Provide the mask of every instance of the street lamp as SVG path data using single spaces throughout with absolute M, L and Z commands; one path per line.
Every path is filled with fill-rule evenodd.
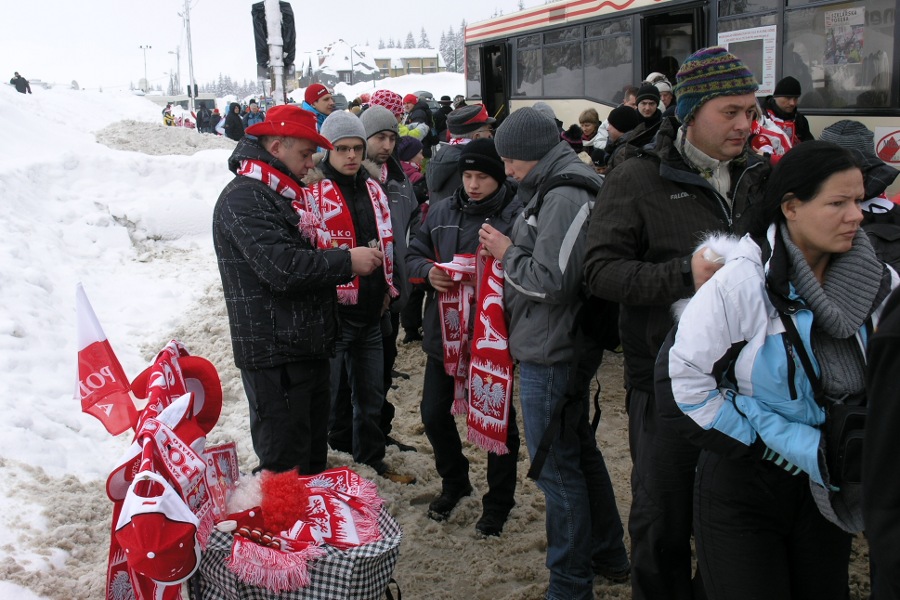
M 144 90 L 143 90 L 146 94 L 149 83 L 147 77 L 147 72 L 146 51 L 153 47 L 150 45 L 140 45 L 139 48 L 143 50 L 144 62 Z

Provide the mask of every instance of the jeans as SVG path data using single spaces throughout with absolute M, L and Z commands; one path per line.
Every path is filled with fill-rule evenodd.
M 302 474 L 315 474 L 325 470 L 327 455 L 327 423 L 329 404 L 324 399 L 329 397 L 328 359 L 323 359 L 284 364 L 274 368 L 241 371 L 242 379 L 249 404 L 250 428 L 252 443 L 260 465 L 253 471 L 266 470 L 281 472 L 296 469 Z
M 630 387 L 625 400 L 629 418 L 629 441 L 632 458 L 632 503 L 628 526 L 632 542 L 632 595 L 635 600 L 698 600 L 705 598 L 700 580 L 692 580 L 691 556 L 692 508 L 695 470 L 700 450 L 659 417 L 653 394 Z
M 703 450 L 698 463 L 694 499 L 694 517 L 698 562 L 708 597 L 712 600 L 741 600 L 789 598 L 795 600 L 845 600 L 849 598 L 848 573 L 852 537 L 820 515 L 810 491 L 808 477 L 804 474 L 793 476 L 771 463 L 759 460 L 734 460 Z
M 428 356 L 425 369 L 421 410 L 422 420 L 426 434 L 434 451 L 436 469 L 441 477 L 443 491 L 458 492 L 469 487 L 469 463 L 463 452 L 455 418 L 451 413 L 454 393 L 454 379 L 445 373 L 443 360 Z M 487 453 L 487 472 L 488 492 L 482 497 L 484 512 L 506 515 L 513 508 L 517 474 L 517 460 L 520 442 L 514 407 L 511 406 L 507 442 L 509 453 L 504 455 Z
M 609 557 L 625 555 L 620 520 L 617 531 L 612 527 L 603 540 L 594 541 L 592 534 L 591 494 L 585 472 L 583 454 L 589 445 L 583 438 L 585 431 L 591 431 L 580 399 L 574 405 L 577 410 L 563 414 L 563 424 L 559 436 L 553 440 L 545 463 L 536 484 L 545 494 L 547 546 L 546 565 L 550 571 L 550 582 L 547 596 L 548 600 L 592 600 L 593 577 L 591 559 L 598 550 L 597 545 L 604 545 Z M 548 365 L 520 362 L 520 395 L 526 439 L 530 458 L 533 459 L 541 439 L 549 423 L 555 405 L 565 399 L 571 367 L 568 362 Z M 597 468 L 602 464 L 591 459 L 587 463 Z M 608 509 L 618 515 L 614 501 Z M 585 396 L 586 390 L 583 386 L 579 391 L 579 398 Z M 603 461 L 602 470 L 607 471 Z
M 335 357 L 331 359 L 331 416 L 329 420 L 329 431 L 335 427 L 337 417 L 338 395 L 342 373 L 346 369 L 351 391 L 353 433 L 352 452 L 355 462 L 374 467 L 379 473 L 384 472 L 385 436 L 380 427 L 382 405 L 384 401 L 382 332 L 378 321 L 368 324 L 358 324 L 343 319 L 341 326 L 341 335 L 336 344 Z

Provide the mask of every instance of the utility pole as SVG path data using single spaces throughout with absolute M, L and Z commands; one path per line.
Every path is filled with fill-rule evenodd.
M 144 66 L 144 84 L 143 91 L 146 93 L 149 87 L 149 82 L 147 78 L 147 70 L 146 51 L 153 47 L 150 45 L 140 45 L 139 48 L 143 50 Z
M 189 85 L 189 109 L 193 114 L 195 111 L 195 96 L 194 92 L 195 88 L 195 84 L 192 57 L 192 51 L 189 6 L 189 0 L 185 0 L 184 5 L 184 11 L 183 15 L 185 24 L 188 53 Z
M 176 51 L 168 51 L 168 54 L 173 54 L 176 56 L 177 68 L 177 75 L 175 87 L 177 90 L 181 90 L 180 64 L 180 45 L 176 45 Z
M 264 5 L 267 30 L 267 41 L 269 52 L 269 65 L 272 69 L 274 81 L 272 95 L 276 105 L 285 104 L 286 100 L 284 88 L 284 62 L 283 49 L 284 43 L 282 35 L 282 14 L 279 0 L 266 0 Z

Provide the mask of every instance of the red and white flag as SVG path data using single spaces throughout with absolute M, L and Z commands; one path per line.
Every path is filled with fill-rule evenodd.
M 76 397 L 80 398 L 83 412 L 90 414 L 99 419 L 111 435 L 118 435 L 133 427 L 137 420 L 137 410 L 130 394 L 130 383 L 108 341 L 80 282 L 76 289 L 76 303 L 78 350 L 78 380 L 76 388 Z

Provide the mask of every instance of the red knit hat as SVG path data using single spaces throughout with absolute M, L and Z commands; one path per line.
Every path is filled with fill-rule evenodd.
M 396 116 L 402 116 L 404 111 L 402 97 L 396 93 L 386 89 L 378 89 L 372 93 L 370 100 L 370 104 L 383 106 L 392 112 Z
M 418 97 L 411 93 L 406 95 L 403 98 L 403 102 L 404 104 L 409 103 L 415 104 L 419 101 Z
M 311 140 L 321 148 L 332 149 L 332 144 L 318 133 L 316 117 L 313 113 L 293 105 L 279 105 L 270 109 L 267 113 L 265 121 L 246 128 L 245 133 L 255 136 L 283 136 Z
M 306 102 L 311 105 L 318 101 L 323 96 L 330 93 L 327 87 L 320 83 L 316 83 L 309 86 L 305 91 L 304 97 Z

